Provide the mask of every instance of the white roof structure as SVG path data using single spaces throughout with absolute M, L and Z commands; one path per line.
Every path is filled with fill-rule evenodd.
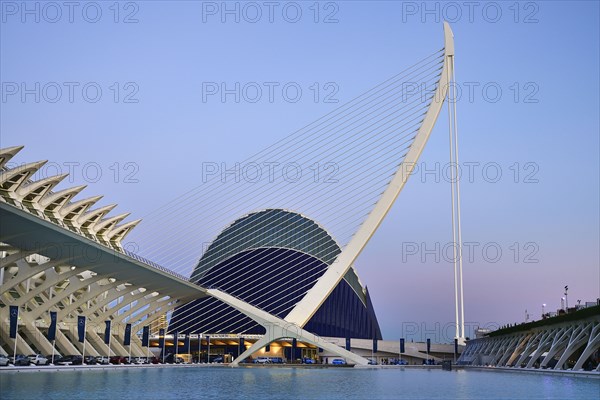
M 91 209 L 103 196 L 95 196 L 75 201 L 71 201 L 87 186 L 81 185 L 55 192 L 51 190 L 69 175 L 63 174 L 48 177 L 32 182 L 31 177 L 43 167 L 47 161 L 41 161 L 25 164 L 11 169 L 7 168 L 7 164 L 24 146 L 8 147 L 0 150 L 0 194 L 4 200 L 11 204 L 18 203 L 25 205 L 30 212 L 59 224 L 77 233 L 119 250 L 121 249 L 121 242 L 142 219 L 121 223 L 124 219 L 128 217 L 129 213 L 112 216 L 107 216 L 116 205 L 112 205 Z
M 115 204 L 92 208 L 103 196 L 95 196 L 78 200 L 74 198 L 87 186 L 83 185 L 56 191 L 52 190 L 68 176 L 63 174 L 35 180 L 31 179 L 47 161 L 42 161 L 9 167 L 9 162 L 24 146 L 0 149 L 0 305 L 0 354 L 5 354 L 13 349 L 25 354 L 39 353 L 82 354 L 82 345 L 72 338 L 76 336 L 77 316 L 86 316 L 87 322 L 86 354 L 95 356 L 108 354 L 109 350 L 100 338 L 105 320 L 111 320 L 113 328 L 112 354 L 128 354 L 121 344 L 125 323 L 133 324 L 132 332 L 137 332 L 187 301 L 206 296 L 205 290 L 184 277 L 124 249 L 120 242 L 141 220 L 124 221 L 130 213 L 112 215 Z M 8 305 L 19 307 L 19 331 L 16 342 L 8 334 Z M 50 312 L 57 312 L 58 329 L 55 343 L 49 343 L 44 333 L 50 323 Z M 132 337 L 132 354 L 136 356 L 146 355 L 136 335 Z

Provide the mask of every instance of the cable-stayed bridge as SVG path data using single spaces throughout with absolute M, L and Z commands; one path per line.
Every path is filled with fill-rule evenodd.
M 43 334 L 50 324 L 50 311 L 58 312 L 60 327 L 57 341 L 62 353 L 87 352 L 93 356 L 111 351 L 100 338 L 105 319 L 115 322 L 116 344 L 118 352 L 126 324 L 131 324 L 133 333 L 191 301 L 210 297 L 250 319 L 264 328 L 264 335 L 236 357 L 234 365 L 279 338 L 293 338 L 336 353 L 355 364 L 367 364 L 367 360 L 305 329 L 336 294 L 339 305 L 354 301 L 368 323 L 361 334 L 375 336 L 377 328 L 367 294 L 352 266 L 385 217 L 404 186 L 424 148 L 447 97 L 454 73 L 454 41 L 449 25 L 444 24 L 444 47 L 389 79 L 240 164 L 239 170 L 246 173 L 244 180 L 228 180 L 219 175 L 146 217 L 147 228 L 138 234 L 133 229 L 140 221 L 121 223 L 129 214 L 108 216 L 114 205 L 92 209 L 101 196 L 74 201 L 82 186 L 53 192 L 65 175 L 31 180 L 45 162 L 36 162 L 9 169 L 8 162 L 22 149 L 18 146 L 1 150 L 0 204 L 2 223 L 0 230 L 2 282 L 0 320 L 9 321 L 8 305 L 19 306 L 23 329 L 16 340 L 9 338 L 8 329 L 3 323 L 1 351 L 8 352 L 10 348 L 29 354 L 33 347 L 49 353 L 55 346 Z M 245 251 L 244 270 L 236 276 L 235 286 L 251 287 L 258 271 L 272 270 L 273 278 L 261 282 L 262 301 L 249 302 L 249 292 L 202 285 L 201 279 L 223 267 L 222 262 Z M 224 231 L 245 217 L 266 210 L 284 210 L 288 213 L 263 213 L 260 249 L 284 249 L 275 261 L 272 254 L 256 253 L 256 229 L 239 229 L 224 237 Z M 457 337 L 462 339 L 465 329 L 459 330 L 459 307 L 462 303 L 462 268 L 458 271 L 455 264 Z M 82 344 L 75 341 L 77 317 L 85 315 L 93 332 Z M 286 166 L 285 174 L 257 178 L 257 167 Z M 139 254 L 128 251 L 122 240 L 129 234 L 141 246 Z M 422 82 L 428 91 L 408 94 L 406 82 Z M 456 123 L 451 124 L 451 158 L 457 159 Z M 282 281 L 292 268 L 303 278 L 286 285 Z M 131 351 L 136 355 L 145 355 L 139 340 L 135 335 Z M 458 248 L 460 253 L 460 209 L 458 203 L 452 207 L 458 221 Z M 297 174 L 297 166 L 312 166 L 315 174 Z M 338 330 L 348 329 L 349 320 L 336 321 Z M 268 311 L 282 303 L 290 305 L 283 311 Z M 206 241 L 212 243 L 200 257 L 199 251 Z M 193 319 L 201 310 L 191 309 L 188 316 Z M 449 116 L 455 118 L 455 110 L 449 101 Z M 291 220 L 281 229 L 283 214 Z

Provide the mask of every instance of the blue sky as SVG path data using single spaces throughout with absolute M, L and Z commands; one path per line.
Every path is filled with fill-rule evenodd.
M 105 194 L 101 204 L 119 203 L 118 211 L 132 211 L 132 218 L 143 217 L 200 183 L 201 163 L 241 161 L 444 46 L 441 20 L 450 19 L 456 42 L 456 76 L 464 95 L 458 103 L 461 162 L 473 167 L 472 180 L 462 179 L 463 240 L 474 243 L 474 260 L 465 264 L 465 309 L 468 326 L 500 325 L 524 320 L 526 309 L 537 320 L 544 302 L 549 310 L 559 308 L 563 285 L 569 284 L 569 302 L 594 300 L 600 296 L 599 213 L 599 36 L 599 7 L 597 2 L 475 2 L 471 14 L 464 3 L 414 2 L 275 2 L 272 23 L 265 3 L 228 2 L 227 7 L 239 10 L 239 16 L 223 13 L 223 2 L 162 1 L 78 3 L 70 10 L 60 3 L 1 1 L 0 71 L 2 84 L 0 146 L 26 145 L 16 163 L 48 158 L 63 173 L 72 165 L 73 184 L 88 183 L 87 195 Z M 413 175 L 389 215 L 356 263 L 362 281 L 369 286 L 385 338 L 409 337 L 446 339 L 454 315 L 452 265 L 423 251 L 451 242 L 449 184 L 433 175 Z M 203 83 L 219 83 L 278 82 L 272 103 L 265 94 L 256 102 L 203 94 Z M 421 158 L 421 167 L 431 169 L 448 162 L 447 119 L 443 111 Z M 288 82 L 302 88 L 298 102 L 287 101 L 280 89 Z M 334 91 L 337 104 L 325 102 L 323 95 Z M 314 101 L 314 82 L 319 86 L 319 101 Z M 412 244 L 418 246 L 418 254 L 406 254 Z M 482 249 L 503 251 L 497 258 Z M 254 24 L 257 9 L 263 14 Z M 144 224 L 135 229 L 146 234 Z M 298 8 L 302 13 L 293 24 Z

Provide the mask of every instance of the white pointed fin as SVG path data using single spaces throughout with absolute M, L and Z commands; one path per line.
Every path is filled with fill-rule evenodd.
M 88 198 L 84 199 L 71 203 L 65 205 L 59 209 L 59 212 L 62 217 L 67 220 L 74 220 L 86 211 L 94 204 L 104 197 L 102 195 L 98 195 Z
M 19 186 L 25 182 L 41 168 L 48 160 L 44 160 L 27 164 L 8 170 L 0 172 L 0 188 L 7 191 L 16 191 L 19 187 Z
M 17 195 L 21 201 L 37 202 L 41 198 L 65 178 L 69 175 L 65 173 L 60 175 L 53 176 L 20 186 L 16 191 Z
M 123 224 L 119 225 L 115 227 L 107 233 L 105 235 L 111 242 L 120 243 L 126 235 L 128 235 L 143 219 L 139 219 Z
M 96 210 L 89 211 L 82 215 L 77 219 L 77 222 L 80 226 L 92 229 L 94 224 L 101 220 L 101 218 L 107 214 L 117 206 L 116 204 L 112 204 L 106 206 L 95 209 Z
M 88 186 L 86 185 L 81 185 L 70 188 L 64 189 L 60 191 L 52 193 L 48 193 L 39 200 L 38 202 L 42 208 L 47 209 L 54 210 L 64 205 L 74 197 L 80 192 Z
M 119 215 L 107 218 L 106 218 L 95 224 L 93 229 L 94 233 L 98 235 L 102 235 L 106 232 L 109 231 L 117 224 L 131 214 L 129 213 L 124 213 Z
M 0 168 L 4 168 L 7 162 L 12 158 L 21 150 L 25 147 L 23 146 L 12 146 L 14 147 L 9 147 L 0 149 Z

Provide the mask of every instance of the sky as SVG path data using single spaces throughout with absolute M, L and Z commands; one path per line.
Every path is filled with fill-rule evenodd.
M 72 173 L 58 188 L 87 183 L 86 195 L 104 194 L 99 204 L 119 203 L 115 211 L 132 213 L 128 219 L 145 218 L 130 237 L 144 247 L 143 239 L 162 235 L 152 223 L 160 209 L 191 189 L 202 188 L 202 173 L 207 163 L 232 165 L 251 156 L 443 47 L 442 20 L 448 20 L 455 34 L 456 76 L 461 95 L 457 104 L 461 170 L 462 236 L 470 251 L 464 265 L 465 320 L 468 334 L 477 326 L 490 328 L 540 318 L 543 303 L 547 312 L 560 308 L 565 285 L 569 286 L 568 303 L 595 301 L 600 295 L 599 137 L 600 57 L 599 2 L 393 2 L 389 1 L 289 2 L 202 2 L 198 1 L 72 2 L 1 1 L 0 38 L 0 146 L 25 145 L 14 163 L 51 160 L 41 174 Z M 448 162 L 448 120 L 444 108 L 419 161 L 417 172 L 411 177 L 385 220 L 355 264 L 362 282 L 368 286 L 384 337 L 445 342 L 454 338 L 454 306 L 453 266 L 444 252 L 451 241 L 450 190 L 445 168 Z M 200 224 L 206 216 L 200 213 L 189 221 Z

